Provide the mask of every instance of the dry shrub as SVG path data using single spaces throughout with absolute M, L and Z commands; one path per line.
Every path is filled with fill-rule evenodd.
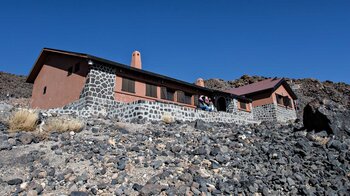
M 8 121 L 10 131 L 35 131 L 36 129 L 39 118 L 37 111 L 31 110 L 21 109 L 23 110 L 20 110 L 13 112 Z
M 314 139 L 315 141 L 322 145 L 326 145 L 329 141 L 331 139 L 327 137 L 323 137 L 325 138 L 319 136 L 315 136 Z
M 173 117 L 172 117 L 170 113 L 165 113 L 162 117 L 162 121 L 168 124 L 173 123 L 175 121 Z
M 78 132 L 82 130 L 84 126 L 84 123 L 80 120 L 72 118 L 66 117 L 57 117 L 55 118 L 51 118 L 45 123 L 44 130 L 47 132 L 68 132 L 72 131 L 74 132 Z

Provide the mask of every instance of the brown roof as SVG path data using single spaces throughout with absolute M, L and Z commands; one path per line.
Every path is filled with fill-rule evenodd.
M 91 60 L 101 62 L 104 64 L 107 64 L 116 67 L 130 70 L 138 73 L 139 74 L 143 74 L 148 75 L 165 80 L 171 81 L 177 83 L 197 89 L 213 93 L 218 93 L 231 94 L 232 97 L 237 99 L 241 101 L 251 101 L 251 99 L 234 94 L 224 91 L 220 91 L 211 89 L 204 87 L 199 86 L 194 84 L 183 81 L 155 73 L 141 69 L 136 68 L 112 61 L 87 54 L 68 51 L 49 48 L 43 48 L 38 58 L 32 68 L 27 78 L 26 82 L 29 83 L 34 83 L 34 82 L 42 67 L 47 55 L 50 53 L 60 53 L 66 55 L 75 56 L 86 59 L 87 60 Z
M 242 96 L 247 95 L 254 94 L 258 92 L 270 90 L 272 90 L 272 91 L 276 89 L 281 85 L 283 84 L 286 89 L 294 99 L 297 99 L 297 97 L 291 89 L 287 83 L 283 78 L 271 78 L 273 79 L 268 79 L 254 83 L 243 86 L 237 88 L 233 88 L 226 91 L 227 92 L 238 95 Z

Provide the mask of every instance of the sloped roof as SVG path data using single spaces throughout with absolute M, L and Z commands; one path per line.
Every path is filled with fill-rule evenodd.
M 237 88 L 233 88 L 226 91 L 227 92 L 237 95 L 242 96 L 248 96 L 254 94 L 256 94 L 263 91 L 269 91 L 269 90 L 273 91 L 277 89 L 280 85 L 283 85 L 289 93 L 293 99 L 297 99 L 297 97 L 288 84 L 285 80 L 284 78 L 270 78 L 272 79 L 268 79 L 254 83 L 243 86 Z
M 215 90 L 200 86 L 163 75 L 155 73 L 141 69 L 136 68 L 116 62 L 112 61 L 102 58 L 87 54 L 56 49 L 48 48 L 43 48 L 38 58 L 34 64 L 27 78 L 26 82 L 29 83 L 34 83 L 34 82 L 42 67 L 47 55 L 50 53 L 58 53 L 66 55 L 79 57 L 84 59 L 99 62 L 115 67 L 131 70 L 134 72 L 141 74 L 149 75 L 153 77 L 174 82 L 187 86 L 209 92 L 214 93 L 220 93 L 229 94 L 233 97 L 243 101 L 251 101 L 251 99 L 244 97 L 228 92 Z

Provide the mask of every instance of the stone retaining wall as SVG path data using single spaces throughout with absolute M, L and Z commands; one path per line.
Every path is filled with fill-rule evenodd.
M 109 115 L 113 117 L 118 118 L 123 121 L 129 122 L 135 120 L 144 120 L 157 121 L 162 120 L 165 116 L 169 116 L 175 120 L 186 121 L 194 121 L 198 119 L 201 119 L 207 122 L 220 122 L 241 124 L 254 123 L 258 122 L 253 120 L 253 114 L 250 112 L 240 111 L 236 110 L 230 113 L 226 112 L 211 112 L 203 111 L 198 109 L 190 108 L 175 104 L 171 103 L 166 103 L 155 101 L 149 101 L 141 100 L 135 102 L 123 104 L 118 106 L 110 110 Z
M 254 120 L 265 121 L 276 121 L 276 112 L 275 105 L 273 104 L 267 104 L 259 106 L 253 108 L 254 118 Z
M 253 108 L 254 118 L 254 120 L 259 121 L 272 121 L 285 122 L 290 120 L 294 120 L 297 118 L 296 115 L 296 111 L 292 109 L 284 108 L 286 107 L 279 106 L 275 104 L 264 104 L 266 105 L 258 106 Z
M 296 111 L 292 109 L 280 106 L 277 105 L 276 107 L 276 111 L 277 121 L 282 122 L 286 122 L 288 121 L 297 119 Z
M 170 117 L 174 120 L 187 121 L 194 121 L 198 119 L 208 122 L 214 122 L 233 123 L 240 124 L 259 123 L 253 119 L 253 113 L 243 111 L 235 110 L 229 113 L 227 112 L 209 112 L 198 109 L 191 108 L 171 103 L 165 103 L 157 101 L 151 101 L 141 100 L 129 103 L 125 103 L 114 101 L 110 103 L 108 107 L 106 107 L 99 105 L 86 105 L 86 99 L 81 99 L 61 108 L 47 110 L 48 113 L 65 114 L 73 114 L 85 117 L 100 115 L 112 117 L 124 122 L 130 122 L 139 120 L 152 121 L 161 121 L 166 116 Z M 105 102 L 109 102 L 106 99 Z

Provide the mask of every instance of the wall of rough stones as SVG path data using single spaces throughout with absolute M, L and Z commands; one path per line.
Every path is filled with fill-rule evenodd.
M 267 104 L 259 106 L 253 108 L 254 118 L 254 120 L 261 121 L 274 121 L 285 122 L 290 120 L 294 120 L 297 118 L 296 115 L 296 111 L 291 109 L 288 109 L 284 107 L 279 106 L 275 104 Z
M 253 108 L 254 118 L 254 120 L 267 121 L 275 121 L 277 120 L 276 116 L 276 112 L 275 105 L 273 104 L 267 104 L 259 106 Z
M 276 107 L 276 111 L 277 121 L 282 122 L 290 121 L 291 120 L 295 120 L 297 118 L 296 111 L 292 109 L 287 108 L 280 106 L 277 105 Z
M 209 112 L 191 108 L 186 107 L 171 103 L 165 103 L 157 101 L 153 101 L 139 100 L 139 101 L 128 103 L 115 103 L 120 105 L 118 105 L 109 111 L 109 115 L 115 118 L 118 118 L 123 121 L 130 122 L 134 120 L 144 120 L 157 121 L 162 120 L 164 116 L 169 116 L 173 118 L 173 120 L 188 121 L 194 121 L 198 119 L 201 119 L 207 122 L 220 122 L 241 124 L 254 123 L 258 122 L 253 120 L 253 114 L 250 112 L 235 110 L 229 113 L 227 112 Z

